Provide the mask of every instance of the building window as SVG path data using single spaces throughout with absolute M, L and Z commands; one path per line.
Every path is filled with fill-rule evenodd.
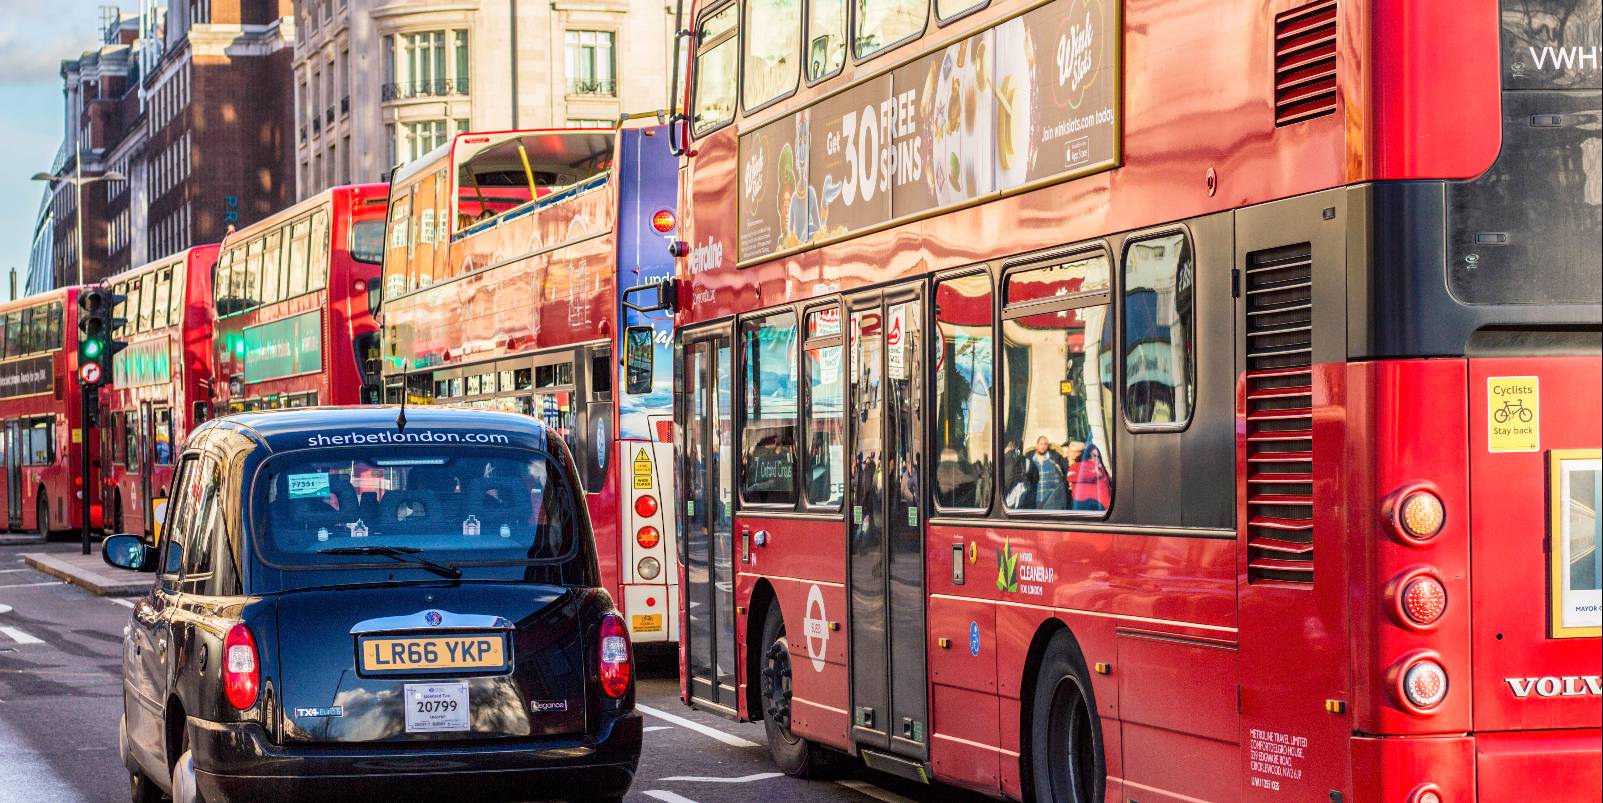
M 407 162 L 416 160 L 447 141 L 447 120 L 428 120 L 417 122 L 403 123 L 400 130 L 403 140 L 396 145 L 397 151 L 403 155 L 403 160 Z
M 469 90 L 469 73 L 467 32 L 438 30 L 384 36 L 384 84 L 381 94 L 384 101 L 404 100 L 417 97 L 432 97 L 466 95 Z M 452 47 L 449 53 L 447 48 L 448 34 Z
M 608 31 L 570 30 L 565 33 L 569 95 L 586 95 L 616 96 L 614 53 L 614 32 Z

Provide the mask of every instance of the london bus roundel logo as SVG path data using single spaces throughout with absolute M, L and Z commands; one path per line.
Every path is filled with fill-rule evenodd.
M 824 669 L 826 652 L 829 636 L 829 631 L 824 600 L 819 585 L 813 584 L 808 592 L 804 622 L 804 630 L 808 655 L 815 671 L 820 672 Z
M 97 363 L 90 362 L 82 365 L 80 369 L 80 379 L 83 384 L 95 384 L 100 382 L 102 374 L 102 367 Z

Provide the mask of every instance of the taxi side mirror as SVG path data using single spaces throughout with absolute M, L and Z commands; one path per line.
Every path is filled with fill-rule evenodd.
M 107 564 L 121 569 L 144 572 L 155 570 L 154 549 L 145 544 L 141 536 L 133 534 L 115 534 L 105 538 L 102 544 L 102 557 Z

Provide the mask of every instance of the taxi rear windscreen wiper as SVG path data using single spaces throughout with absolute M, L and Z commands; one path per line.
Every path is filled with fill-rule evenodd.
M 451 579 L 461 579 L 462 571 L 457 567 L 439 563 L 417 556 L 422 550 L 416 547 L 386 546 L 352 546 L 321 549 L 317 554 L 330 555 L 377 555 L 390 557 L 409 563 L 414 563 L 430 571 Z

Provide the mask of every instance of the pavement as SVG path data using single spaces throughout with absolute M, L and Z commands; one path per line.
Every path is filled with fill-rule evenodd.
M 83 555 L 79 544 L 72 544 L 68 550 L 36 551 L 21 552 L 20 556 L 27 565 L 33 569 L 85 589 L 98 596 L 133 596 L 145 593 L 151 587 L 153 575 L 119 569 L 105 563 L 98 544 L 91 544 L 91 554 Z
M 79 556 L 77 543 L 51 543 L 41 547 L 0 547 L 0 803 L 95 803 L 128 800 L 128 780 L 116 752 L 117 727 L 122 708 L 121 686 L 123 629 L 133 611 L 130 599 L 98 595 L 35 569 L 32 565 L 72 564 Z M 749 801 L 833 801 L 897 803 L 924 800 L 976 803 L 984 799 L 941 785 L 927 786 L 877 773 L 853 761 L 826 780 L 802 781 L 779 774 L 768 757 L 761 723 L 736 723 L 683 706 L 678 699 L 677 661 L 673 653 L 659 649 L 640 652 L 637 706 L 645 716 L 645 746 L 629 803 L 745 803 Z

